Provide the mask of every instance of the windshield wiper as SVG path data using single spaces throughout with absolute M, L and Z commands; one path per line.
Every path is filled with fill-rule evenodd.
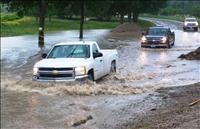
M 72 56 L 74 52 L 77 48 L 77 45 L 72 51 L 71 53 L 66 56 L 67 57 L 68 57 Z

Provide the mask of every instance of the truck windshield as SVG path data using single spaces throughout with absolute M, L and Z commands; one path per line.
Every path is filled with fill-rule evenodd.
M 60 46 L 55 46 L 50 53 L 47 58 L 89 58 L 90 56 L 90 48 L 89 50 L 90 46 L 88 45 L 58 45 Z
M 187 19 L 184 21 L 189 22 L 196 22 L 196 19 Z
M 167 34 L 167 29 L 163 28 L 150 28 L 147 33 L 149 35 L 161 35 L 162 36 Z

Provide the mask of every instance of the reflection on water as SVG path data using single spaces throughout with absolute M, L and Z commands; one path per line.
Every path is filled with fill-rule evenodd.
M 144 51 L 142 51 L 138 58 L 138 62 L 142 63 L 140 64 L 143 65 L 147 64 L 148 60 L 147 62 L 148 59 L 146 54 L 148 54 Z
M 160 54 L 160 61 L 164 61 L 167 60 L 168 56 L 167 56 L 166 52 L 162 51 Z

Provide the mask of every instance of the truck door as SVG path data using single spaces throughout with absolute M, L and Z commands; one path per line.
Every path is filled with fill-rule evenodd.
M 94 59 L 94 74 L 95 78 L 101 78 L 99 77 L 103 76 L 104 70 L 104 62 L 103 57 L 98 57 Z M 92 52 L 94 53 L 98 53 L 99 51 L 95 43 L 94 45 L 93 43 L 92 48 Z

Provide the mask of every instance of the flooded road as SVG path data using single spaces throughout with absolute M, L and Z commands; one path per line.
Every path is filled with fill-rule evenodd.
M 170 49 L 162 49 L 140 48 L 140 41 L 131 38 L 127 39 L 121 39 L 118 37 L 110 37 L 109 30 L 91 31 L 86 32 L 85 40 L 97 40 L 101 48 L 117 48 L 119 55 L 119 60 L 117 73 L 112 75 L 107 76 L 94 83 L 90 82 L 60 83 L 39 83 L 31 81 L 31 74 L 33 64 L 40 59 L 39 54 L 37 54 L 40 50 L 37 45 L 37 36 L 19 36 L 15 37 L 1 38 L 2 43 L 1 48 L 2 69 L 1 96 L 2 103 L 1 108 L 1 122 L 2 128 L 81 128 L 99 129 L 108 128 L 126 128 L 125 124 L 135 119 L 139 116 L 143 115 L 154 107 L 162 104 L 162 100 L 157 96 L 156 89 L 163 87 L 170 87 L 195 83 L 200 81 L 200 62 L 184 60 L 177 58 L 180 54 L 185 54 L 195 49 L 200 46 L 200 32 L 183 32 L 181 29 L 181 23 L 172 21 L 152 19 L 147 19 L 162 25 L 166 25 L 172 28 L 175 32 L 176 37 L 175 46 Z M 78 31 L 70 31 L 57 33 L 47 34 L 46 40 L 46 51 L 55 43 L 66 41 L 77 40 Z
M 42 49 L 38 47 L 38 35 L 27 35 L 25 36 L 3 37 L 1 37 L 1 60 L 3 60 L 4 68 L 20 67 L 21 65 L 26 63 L 28 58 L 35 55 L 36 54 Z M 45 50 L 49 50 L 53 45 L 62 42 L 71 41 L 75 41 L 79 40 L 78 34 L 79 36 L 79 31 L 76 30 L 72 31 L 74 30 L 70 31 L 54 32 L 53 32 L 45 34 Z M 109 31 L 110 30 L 103 29 L 100 29 L 96 30 L 86 30 L 84 33 L 84 40 L 93 40 L 97 41 L 106 35 Z

